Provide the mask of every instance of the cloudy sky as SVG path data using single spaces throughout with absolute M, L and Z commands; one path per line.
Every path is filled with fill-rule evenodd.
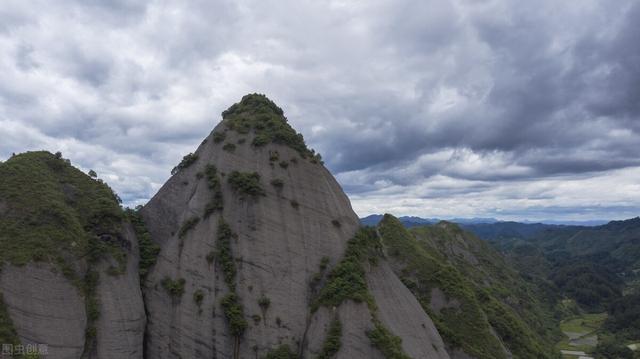
M 640 2 L 633 0 L 602 1 L 414 0 L 252 1 L 2 0 L 0 10 L 0 161 L 17 152 L 38 149 L 58 150 L 83 170 L 94 169 L 130 204 L 143 204 L 162 184 L 181 157 L 195 148 L 220 119 L 220 112 L 249 92 L 265 93 L 284 109 L 291 123 L 324 158 L 352 200 L 358 215 L 387 212 L 403 215 L 454 217 L 484 216 L 505 219 L 619 219 L 640 215 Z

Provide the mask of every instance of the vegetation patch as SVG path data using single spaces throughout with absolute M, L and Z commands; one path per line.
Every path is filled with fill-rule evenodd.
M 322 346 L 320 353 L 317 357 L 317 359 L 331 359 L 336 355 L 339 350 L 341 346 L 342 326 L 340 321 L 337 315 L 332 321 Z
M 235 282 L 236 270 L 231 249 L 231 240 L 237 236 L 232 231 L 229 225 L 221 218 L 218 225 L 216 245 L 216 258 L 218 259 L 218 263 L 221 267 L 225 282 L 232 291 L 235 291 Z
M 362 266 L 362 262 L 366 260 L 374 261 L 381 252 L 381 248 L 374 228 L 360 228 L 353 238 L 348 241 L 344 257 L 329 273 L 327 281 L 321 290 L 316 300 L 312 305 L 312 311 L 317 310 L 322 305 L 328 307 L 337 307 L 345 300 L 350 299 L 356 302 L 365 302 L 372 305 L 374 300 L 368 292 L 365 277 L 365 272 Z
M 222 270 L 225 283 L 229 286 L 230 293 L 225 296 L 221 299 L 221 305 L 226 319 L 229 325 L 231 334 L 238 338 L 241 336 L 248 325 L 244 317 L 243 308 L 240 302 L 240 298 L 236 293 L 236 286 L 235 281 L 236 271 L 235 264 L 231 250 L 231 240 L 237 237 L 232 231 L 229 225 L 221 218 L 220 219 L 217 230 L 216 253 L 217 262 L 220 266 Z
M 60 270 L 67 261 L 57 261 L 57 259 L 73 257 L 79 259 L 89 254 L 91 247 L 101 245 L 124 253 L 122 247 L 127 244 L 121 240 L 109 241 L 102 241 L 100 237 L 121 239 L 122 224 L 124 216 L 119 204 L 119 199 L 111 189 L 100 180 L 93 179 L 70 165 L 67 159 L 42 151 L 24 153 L 12 157 L 0 165 L 0 199 L 7 207 L 7 211 L 0 218 L 0 261 L 6 261 L 16 265 L 23 265 L 31 261 L 41 261 L 59 264 Z M 92 253 L 99 257 L 109 253 L 105 249 L 105 253 Z
M 222 131 L 217 131 L 213 133 L 213 139 L 214 143 L 219 143 L 223 142 L 226 138 L 226 132 Z
M 211 265 L 215 259 L 215 253 L 214 251 L 210 251 L 206 256 L 206 260 L 209 265 Z
M 0 344 L 6 344 L 19 345 L 20 341 L 14 326 L 12 320 L 9 315 L 8 311 L 3 300 L 2 293 L 0 293 Z
M 256 172 L 247 173 L 236 171 L 229 173 L 228 182 L 235 191 L 243 197 L 247 196 L 255 198 L 266 195 L 265 191 L 262 187 L 260 181 L 260 175 Z
M 378 257 L 382 254 L 382 245 L 374 227 L 365 227 L 359 229 L 355 236 L 348 241 L 344 257 L 329 273 L 327 281 L 311 305 L 311 313 L 315 312 L 320 306 L 337 307 L 346 300 L 352 300 L 358 303 L 363 302 L 367 303 L 375 329 L 366 333 L 372 344 L 384 354 L 385 358 L 394 359 L 404 359 L 409 358 L 403 351 L 401 345 L 401 339 L 389 332 L 379 320 L 377 316 L 377 308 L 374 298 L 369 292 L 367 287 L 363 265 L 365 261 L 376 265 Z M 341 329 L 333 328 L 331 341 L 335 343 L 337 334 Z M 329 261 L 323 258 L 320 265 L 321 269 L 327 265 Z M 333 343 L 330 348 L 336 348 Z M 332 325 L 338 326 L 334 322 Z
M 226 319 L 230 327 L 231 334 L 237 337 L 241 336 L 246 328 L 247 328 L 248 324 L 244 317 L 242 304 L 240 304 L 240 300 L 236 293 L 232 292 L 224 296 L 221 300 L 221 305 Z
M 191 218 L 186 220 L 182 225 L 178 233 L 178 238 L 182 238 L 199 223 L 200 219 L 199 217 L 193 217 Z
M 20 266 L 34 261 L 51 263 L 76 286 L 84 297 L 88 318 L 85 350 L 92 350 L 95 333 L 94 322 L 99 315 L 99 304 L 95 294 L 99 274 L 95 270 L 96 265 L 101 259 L 113 258 L 118 264 L 109 268 L 107 273 L 117 275 L 126 271 L 127 251 L 132 244 L 123 236 L 124 213 L 120 205 L 120 198 L 101 180 L 87 175 L 72 166 L 69 160 L 63 158 L 61 153 L 53 154 L 43 151 L 15 155 L 0 165 L 0 200 L 6 208 L 0 219 L 0 261 Z M 75 272 L 75 262 L 84 260 L 88 263 L 83 273 Z
M 263 294 L 258 300 L 258 303 L 262 310 L 265 311 L 269 308 L 271 302 L 270 299 Z
M 207 179 L 207 183 L 208 187 L 212 192 L 211 197 L 205 208 L 204 214 L 205 218 L 206 218 L 216 211 L 221 211 L 223 208 L 223 197 L 221 187 L 221 183 L 217 172 L 217 168 L 213 165 L 209 164 L 205 167 L 205 175 Z
M 386 215 L 379 225 L 379 231 L 387 250 L 394 259 L 404 264 L 404 270 L 399 275 L 401 279 L 413 293 L 430 316 L 446 343 L 453 348 L 460 348 L 469 355 L 482 359 L 505 358 L 504 353 L 497 338 L 491 334 L 491 329 L 475 297 L 475 293 L 465 279 L 452 267 L 434 257 L 419 244 L 396 218 Z M 432 291 L 435 287 L 442 290 L 447 298 L 456 299 L 460 304 L 459 308 L 444 310 L 437 312 L 432 311 L 430 306 Z
M 204 292 L 200 289 L 198 289 L 194 292 L 193 296 L 194 302 L 198 305 L 196 306 L 200 307 L 204 299 Z
M 228 152 L 234 152 L 236 148 L 236 145 L 232 143 L 227 143 L 221 148 L 224 150 Z
M 185 284 L 186 282 L 184 278 L 180 278 L 176 280 L 174 280 L 166 275 L 161 282 L 162 287 L 174 298 L 180 298 L 184 293 Z
M 303 136 L 295 131 L 288 123 L 282 109 L 262 94 L 251 94 L 243 97 L 241 101 L 233 105 L 222 114 L 228 128 L 236 131 L 242 134 L 246 134 L 253 131 L 255 136 L 252 142 L 253 146 L 260 147 L 270 143 L 275 143 L 287 146 L 295 150 L 304 158 L 313 156 L 313 152 L 307 148 Z
M 270 182 L 271 184 L 271 185 L 278 189 L 282 189 L 284 185 L 284 181 L 281 179 L 274 179 Z
M 402 339 L 399 337 L 392 334 L 389 330 L 385 328 L 379 320 L 374 320 L 374 324 L 375 328 L 366 333 L 373 346 L 380 350 L 387 359 L 412 359 L 407 355 L 405 354 L 402 348 Z
M 547 320 L 535 298 L 536 294 L 525 287 L 521 288 L 523 280 L 508 271 L 508 267 L 497 265 L 500 257 L 497 253 L 484 254 L 491 249 L 485 248 L 486 244 L 477 239 L 473 241 L 456 225 L 444 222 L 434 226 L 414 228 L 409 232 L 394 216 L 386 215 L 378 226 L 386 249 L 392 259 L 402 266 L 397 275 L 416 297 L 432 319 L 448 346 L 461 349 L 470 356 L 481 359 L 505 358 L 502 342 L 517 358 L 554 358 L 556 354 L 553 349 L 554 338 L 553 334 L 546 339 L 531 328 L 539 328 L 540 332 L 557 333 L 553 322 Z M 448 302 L 455 301 L 456 305 L 432 310 L 432 290 L 441 290 Z M 473 256 L 477 262 L 472 265 L 450 248 L 458 246 L 468 252 L 466 256 Z M 512 302 L 524 315 L 502 302 Z M 528 315 L 529 322 L 524 321 L 521 316 Z M 499 338 L 492 334 L 494 329 Z
M 188 153 L 190 154 L 185 155 L 181 161 L 177 166 L 172 169 L 171 174 L 174 175 L 186 168 L 187 168 L 196 162 L 198 158 L 198 156 L 192 153 Z
M 127 208 L 126 212 L 129 222 L 131 223 L 136 234 L 138 241 L 140 255 L 139 262 L 139 272 L 141 283 L 143 283 L 151 267 L 156 263 L 157 257 L 160 251 L 160 246 L 153 241 L 150 234 L 147 230 L 142 217 L 138 211 Z
M 298 358 L 298 354 L 291 350 L 291 349 L 288 344 L 283 344 L 276 348 L 269 351 L 264 358 L 265 359 L 296 359 Z

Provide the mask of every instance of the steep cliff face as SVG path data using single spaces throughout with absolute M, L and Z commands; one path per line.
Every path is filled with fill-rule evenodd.
M 138 276 L 137 241 L 118 204 L 117 198 L 107 186 L 75 169 L 59 155 L 42 152 L 32 152 L 15 156 L 0 165 L 0 199 L 2 210 L 0 218 L 0 290 L 2 311 L 7 315 L 0 322 L 0 343 L 45 344 L 50 358 L 141 358 L 145 316 Z
M 315 154 L 307 149 L 301 137 L 290 128 L 280 109 L 262 95 L 248 95 L 223 114 L 224 119 L 203 142 L 194 154 L 186 156 L 171 178 L 141 211 L 153 240 L 161 245 L 160 256 L 143 285 L 148 316 L 146 358 L 260 358 L 274 354 L 312 357 L 335 354 L 337 358 L 380 358 L 393 356 L 390 352 L 415 358 L 448 358 L 442 341 L 433 324 L 412 295 L 393 273 L 383 258 L 367 260 L 359 256 L 356 262 L 345 262 L 348 243 L 359 231 L 359 221 L 343 191 Z M 331 290 L 339 294 L 354 287 L 352 281 L 366 289 L 364 296 L 345 295 L 343 300 L 330 304 Z M 356 271 L 364 273 L 364 279 L 340 272 L 341 265 L 355 265 Z

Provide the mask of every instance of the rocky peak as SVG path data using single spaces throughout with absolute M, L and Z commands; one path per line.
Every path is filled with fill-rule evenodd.
M 384 351 L 406 352 L 411 357 L 447 358 L 442 341 L 428 316 L 380 257 L 375 266 L 349 244 L 359 230 L 359 221 L 343 191 L 316 154 L 305 145 L 303 137 L 288 124 L 281 109 L 263 95 L 248 95 L 223 113 L 223 119 L 195 152 L 185 158 L 174 175 L 141 211 L 151 235 L 162 248 L 156 265 L 148 275 L 144 290 L 149 323 L 147 333 L 147 355 L 154 358 L 185 357 L 260 358 L 283 353 L 310 358 L 325 354 L 337 354 L 337 358 L 382 358 Z M 400 347 L 396 337 L 404 337 Z M 352 259 L 343 264 L 345 256 Z

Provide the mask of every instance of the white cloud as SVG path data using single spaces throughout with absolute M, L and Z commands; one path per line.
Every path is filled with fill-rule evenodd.
M 640 74 L 633 66 L 640 49 L 633 36 L 640 5 L 626 0 L 614 7 L 602 0 L 524 3 L 507 0 L 477 1 L 286 1 L 197 1 L 157 0 L 146 3 L 125 0 L 93 1 L 66 0 L 61 2 L 5 0 L 0 7 L 0 97 L 0 159 L 13 153 L 37 149 L 60 150 L 83 169 L 94 168 L 131 204 L 143 203 L 166 179 L 171 169 L 186 152 L 191 152 L 218 121 L 220 112 L 249 92 L 264 92 L 284 108 L 291 123 L 321 152 L 351 196 L 360 214 L 388 211 L 403 214 L 477 216 L 499 213 L 514 217 L 545 214 L 578 216 L 597 204 L 605 217 L 619 217 L 637 206 L 609 188 L 613 182 L 625 191 L 637 190 L 630 180 L 640 164 L 634 151 L 640 144 L 639 107 L 635 102 Z

